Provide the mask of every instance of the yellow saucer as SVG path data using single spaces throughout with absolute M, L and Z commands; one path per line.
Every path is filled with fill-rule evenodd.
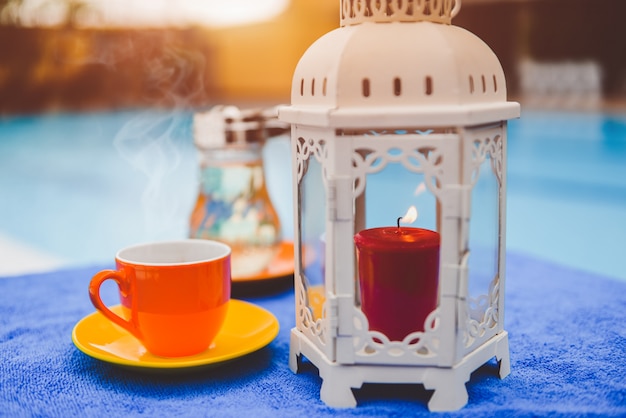
M 272 313 L 256 305 L 238 300 L 230 300 L 227 316 L 220 332 L 208 349 L 202 353 L 192 356 L 173 358 L 160 357 L 150 354 L 139 341 L 125 330 L 115 325 L 98 312 L 93 313 L 85 317 L 76 324 L 72 333 L 72 340 L 78 349 L 89 356 L 107 362 L 126 367 L 154 369 L 185 369 L 201 366 L 214 365 L 240 357 L 253 352 L 269 344 L 278 335 L 279 325 L 277 319 Z M 111 307 L 118 315 L 121 311 L 121 305 Z

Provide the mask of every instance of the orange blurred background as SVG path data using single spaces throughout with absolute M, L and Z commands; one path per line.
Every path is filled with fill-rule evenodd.
M 33 113 L 52 110 L 63 111 L 148 107 L 204 107 L 217 103 L 288 102 L 291 77 L 298 59 L 313 41 L 339 25 L 339 0 L 291 0 L 286 10 L 271 20 L 252 24 L 221 28 L 212 28 L 199 26 L 134 28 L 80 28 L 70 17 L 64 25 L 53 27 L 26 27 L 5 20 L 0 27 L 0 115 Z M 505 67 L 509 96 L 518 96 L 520 91 L 519 63 L 526 58 L 544 62 L 563 61 L 591 61 L 599 63 L 602 69 L 602 93 L 606 99 L 622 98 L 626 91 L 626 27 L 620 20 L 626 13 L 626 2 L 621 0 L 464 0 L 460 14 L 452 23 L 470 29 L 492 47 Z M 0 0 L 0 8 L 4 5 L 16 0 Z

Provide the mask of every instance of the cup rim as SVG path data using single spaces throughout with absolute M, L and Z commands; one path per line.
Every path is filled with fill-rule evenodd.
M 160 241 L 141 243 L 125 247 L 117 251 L 115 258 L 116 260 L 126 264 L 157 267 L 193 265 L 215 261 L 223 259 L 230 255 L 232 251 L 230 246 L 224 243 L 218 241 L 202 239 L 195 239 L 191 238 L 187 239 Z M 196 247 L 203 246 L 214 248 L 219 250 L 219 254 L 211 257 L 207 257 L 203 258 L 199 257 L 189 261 L 167 261 L 163 262 L 147 261 L 142 261 L 140 257 L 134 257 L 126 255 L 126 253 L 139 250 L 150 247 L 181 246 L 179 245 L 187 245 Z

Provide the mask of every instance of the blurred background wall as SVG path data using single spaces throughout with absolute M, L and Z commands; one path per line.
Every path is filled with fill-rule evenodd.
M 0 0 L 0 115 L 23 114 L 47 111 L 75 111 L 119 108 L 158 107 L 201 107 L 223 102 L 288 102 L 292 74 L 299 57 L 313 41 L 339 25 L 338 0 L 288 0 L 285 8 L 273 18 L 247 24 L 214 27 L 197 23 L 134 25 L 87 25 L 80 20 L 93 8 L 89 0 L 37 0 L 39 20 L 25 17 L 23 7 L 30 0 Z M 469 29 L 483 39 L 498 55 L 506 72 L 509 96 L 519 100 L 554 93 L 556 83 L 566 84 L 560 90 L 567 90 L 586 83 L 605 102 L 620 103 L 626 95 L 626 26 L 620 21 L 626 13 L 626 0 L 464 0 L 461 11 L 452 23 Z M 51 24 L 45 18 L 52 9 L 63 15 Z

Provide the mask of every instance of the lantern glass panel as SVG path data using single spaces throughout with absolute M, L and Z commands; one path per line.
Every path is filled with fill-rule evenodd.
M 299 183 L 298 193 L 301 207 L 299 215 L 300 231 L 300 261 L 301 265 L 299 270 L 303 272 L 303 282 L 308 301 L 307 302 L 314 319 L 321 318 L 321 307 L 323 302 L 324 266 L 325 239 L 324 239 L 326 204 L 326 194 L 323 182 L 322 166 L 312 154 L 304 163 L 305 171 Z
M 357 288 L 356 301 L 367 318 L 370 331 L 374 332 L 374 341 L 385 341 L 378 333 L 383 334 L 389 341 L 401 341 L 411 334 L 410 341 L 415 341 L 417 337 L 415 333 L 424 331 L 426 319 L 437 308 L 439 271 L 439 246 L 438 237 L 436 248 L 429 253 L 419 250 L 403 251 L 397 245 L 403 240 L 392 237 L 384 248 L 369 249 L 357 248 Z M 358 149 L 356 153 L 368 163 L 356 164 L 356 171 L 365 170 L 363 191 L 355 199 L 355 233 L 371 231 L 375 228 L 382 228 L 393 233 L 416 228 L 426 229 L 433 235 L 437 236 L 437 216 L 438 200 L 426 185 L 428 181 L 424 166 L 411 157 L 406 158 L 407 148 L 403 151 L 392 146 L 384 152 Z M 401 222 L 398 229 L 397 219 L 404 216 L 412 205 L 417 211 L 417 219 L 411 223 Z M 359 190 L 359 175 L 354 186 Z
M 408 172 L 400 163 L 389 163 L 382 173 L 367 174 L 365 193 L 366 199 L 365 211 L 367 216 L 365 224 L 367 228 L 390 226 L 395 225 L 398 217 L 404 216 L 411 206 L 415 206 L 419 217 L 411 226 L 436 230 L 437 226 L 436 211 L 436 200 L 433 194 L 426 189 L 423 173 L 416 173 Z
M 500 195 L 501 185 L 497 174 L 498 158 L 487 151 L 484 155 L 484 161 L 475 169 L 473 178 L 474 184 L 471 197 L 471 217 L 469 231 L 469 244 L 470 254 L 468 262 L 469 268 L 469 290 L 468 304 L 470 319 L 480 322 L 485 321 L 485 314 L 494 301 L 493 294 L 499 273 L 498 258 L 500 230 Z

